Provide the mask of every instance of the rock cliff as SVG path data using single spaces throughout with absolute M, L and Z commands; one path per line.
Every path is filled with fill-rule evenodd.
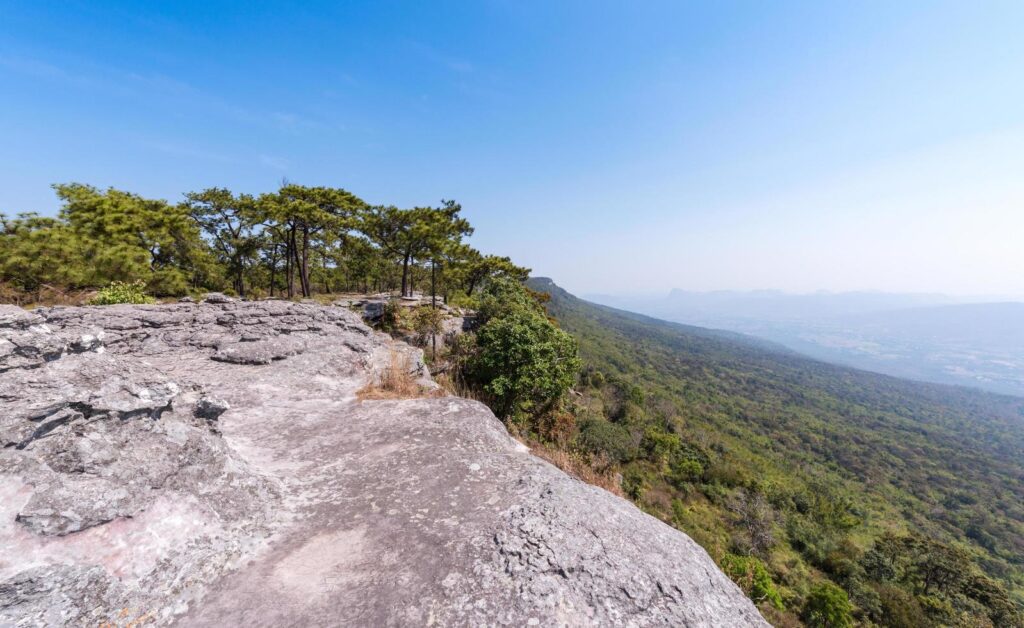
M 448 396 L 396 401 L 357 401 L 356 393 L 396 350 L 410 353 L 414 367 L 427 377 L 417 351 L 372 331 L 346 308 L 275 301 L 22 310 L 0 305 L 0 625 L 172 624 L 191 625 L 634 625 L 727 626 L 766 625 L 754 607 L 692 540 L 614 496 L 567 476 L 519 446 L 483 404 Z

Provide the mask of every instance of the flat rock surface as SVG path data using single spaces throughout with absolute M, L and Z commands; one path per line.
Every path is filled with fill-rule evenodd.
M 347 308 L 265 301 L 23 310 L 0 305 L 0 581 L 0 625 L 149 624 L 277 626 L 396 625 L 595 625 L 764 626 L 756 608 L 691 539 L 601 489 L 581 483 L 535 457 L 512 438 L 485 405 L 453 397 L 358 402 L 355 393 L 402 351 L 425 386 L 431 386 L 419 351 L 371 331 Z

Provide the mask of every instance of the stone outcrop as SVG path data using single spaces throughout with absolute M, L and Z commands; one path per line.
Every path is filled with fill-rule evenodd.
M 180 624 L 185 625 L 635 625 L 728 626 L 765 625 L 754 607 L 692 540 L 608 493 L 577 481 L 529 454 L 480 403 L 452 397 L 358 402 L 355 394 L 400 351 L 425 386 L 431 385 L 419 351 L 371 330 L 347 308 L 275 301 L 243 302 L 211 297 L 197 304 L 24 309 L 0 305 L 0 625 Z

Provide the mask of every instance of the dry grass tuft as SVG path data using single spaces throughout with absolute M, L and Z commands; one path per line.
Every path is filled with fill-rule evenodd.
M 619 475 L 612 465 L 601 464 L 601 461 L 591 461 L 581 454 L 560 449 L 554 449 L 537 442 L 528 441 L 524 443 L 531 449 L 533 454 L 549 462 L 568 474 L 586 483 L 596 486 L 621 497 L 625 497 L 621 487 Z
M 86 305 L 96 291 L 86 290 L 71 290 L 44 284 L 32 292 L 26 292 L 19 289 L 10 283 L 0 281 L 0 304 L 11 304 L 29 308 L 47 306 L 73 306 Z
M 408 355 L 392 349 L 388 366 L 380 373 L 379 377 L 357 392 L 357 398 L 361 400 L 406 399 L 441 396 L 445 393 L 442 388 L 435 390 L 420 385 L 413 373 Z
M 479 394 L 467 385 L 458 377 L 453 377 L 449 372 L 440 372 L 433 375 L 434 380 L 448 396 L 452 396 L 477 401 L 485 401 Z

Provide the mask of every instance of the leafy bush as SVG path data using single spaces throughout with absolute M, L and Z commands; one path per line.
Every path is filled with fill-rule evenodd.
M 627 496 L 636 502 L 640 502 L 647 491 L 650 487 L 650 483 L 647 475 L 641 470 L 634 467 L 628 467 L 623 473 L 622 487 Z
M 700 481 L 704 477 L 706 469 L 711 465 L 710 456 L 700 447 L 690 443 L 682 443 L 680 447 L 675 449 L 669 463 L 669 472 L 667 478 L 672 485 L 678 488 L 685 488 L 686 484 Z
M 546 295 L 534 292 L 521 283 L 507 279 L 497 279 L 488 283 L 484 292 L 480 295 L 477 316 L 478 324 L 483 325 L 492 319 L 505 316 L 512 312 L 528 312 L 547 318 L 543 303 Z
M 879 609 L 873 618 L 879 623 L 885 622 L 890 625 L 901 626 L 908 628 L 927 628 L 930 623 L 922 607 L 913 594 L 899 587 L 888 585 L 878 585 L 877 590 L 879 598 Z
M 592 370 L 588 370 L 584 379 L 584 383 L 594 388 L 600 388 L 604 386 L 606 381 L 604 374 L 600 371 Z
M 498 415 L 504 419 L 520 412 L 541 411 L 561 398 L 575 380 L 579 362 L 575 355 L 575 341 L 544 318 L 523 312 L 517 312 L 510 315 L 492 319 L 476 334 L 480 352 L 473 368 L 489 382 L 483 387 L 496 401 Z
M 93 305 L 134 304 L 143 304 L 154 303 L 155 299 L 145 293 L 145 284 L 141 281 L 136 281 L 131 283 L 115 281 L 98 291 L 95 297 L 88 302 Z
M 486 321 L 476 334 L 476 353 L 467 363 L 468 373 L 492 399 L 493 411 L 504 420 L 521 416 L 540 417 L 558 406 L 571 385 L 575 382 L 581 364 L 577 354 L 577 344 L 571 336 L 557 327 L 545 314 L 542 306 L 522 285 L 510 280 L 497 280 L 490 283 L 482 300 L 481 311 Z
M 425 345 L 435 336 L 440 335 L 444 329 L 445 311 L 427 305 L 423 305 L 415 309 L 412 314 L 412 328 L 416 332 L 419 343 Z
M 753 600 L 758 603 L 765 602 L 782 611 L 783 605 L 781 597 L 764 563 L 756 557 L 748 556 L 738 556 L 734 554 L 726 554 L 720 565 L 724 573 L 728 576 Z
M 582 448 L 594 454 L 605 454 L 616 463 L 624 463 L 636 458 L 637 451 L 631 432 L 621 425 L 598 419 L 591 419 L 583 422 L 580 427 L 578 442 Z
M 813 628 L 848 628 L 853 626 L 852 607 L 845 591 L 831 582 L 825 582 L 816 586 L 811 592 L 803 608 L 802 619 Z
M 406 326 L 405 315 L 405 310 L 397 300 L 389 300 L 383 304 L 379 324 L 382 330 L 388 332 L 395 332 L 401 330 Z
M 679 437 L 673 434 L 669 434 L 657 428 L 652 427 L 645 430 L 641 448 L 649 461 L 659 464 L 665 464 L 678 452 L 681 447 L 681 442 Z
M 698 481 L 704 475 L 704 468 L 699 461 L 692 459 L 680 458 L 672 462 L 671 468 L 671 472 L 668 477 L 669 482 L 677 488 L 684 488 L 686 484 Z

